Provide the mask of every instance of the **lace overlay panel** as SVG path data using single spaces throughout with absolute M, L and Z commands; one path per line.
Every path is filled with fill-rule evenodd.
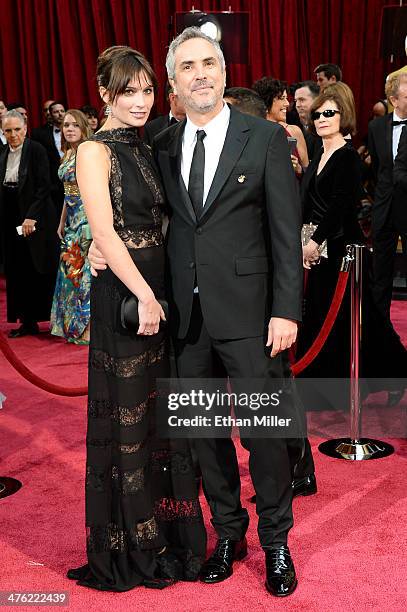
M 157 348 L 148 350 L 141 354 L 136 356 L 123 358 L 116 358 L 101 350 L 93 350 L 90 355 L 90 367 L 97 371 L 102 371 L 120 378 L 129 378 L 135 376 L 140 376 L 143 372 L 145 368 L 155 364 L 163 359 L 165 343 L 163 341 Z
M 106 480 L 105 473 L 106 473 L 104 468 L 95 466 L 87 466 L 86 471 L 86 489 L 92 490 L 98 492 L 103 492 L 105 489 L 105 484 Z
M 145 158 L 140 152 L 138 147 L 134 147 L 132 150 L 141 173 L 153 196 L 154 204 L 164 204 L 164 199 L 163 194 L 159 186 L 159 183 L 150 166 L 148 162 Z
M 111 165 L 109 187 L 112 204 L 114 227 L 121 228 L 124 226 L 124 220 L 122 206 L 122 173 L 120 163 L 114 147 L 110 147 L 111 155 Z
M 124 495 L 129 495 L 137 493 L 144 488 L 145 479 L 144 472 L 144 467 L 141 467 L 135 470 L 125 471 L 120 470 L 117 466 L 112 466 L 112 476 L 113 486 Z
M 159 450 L 153 452 L 151 458 L 151 468 L 153 472 L 166 472 L 168 471 L 175 475 L 178 474 L 186 474 L 192 472 L 192 464 L 189 456 L 167 450 Z
M 137 405 L 127 407 L 113 404 L 108 400 L 89 400 L 88 405 L 88 414 L 89 418 L 110 418 L 115 422 L 122 426 L 132 426 L 140 422 L 146 414 L 149 403 L 149 399 Z
M 99 448 L 107 448 L 112 447 L 116 451 L 121 454 L 133 454 L 138 452 L 143 446 L 143 442 L 140 442 L 132 444 L 122 444 L 115 440 L 109 439 L 87 439 L 86 443 L 88 447 Z
M 128 226 L 122 229 L 118 229 L 117 233 L 128 249 L 136 249 L 160 246 L 163 244 L 163 237 L 161 229 L 161 225 L 143 228 L 141 227 L 134 227 Z
M 130 550 L 136 550 L 145 544 L 152 541 L 158 537 L 158 530 L 155 518 L 153 517 L 147 521 L 135 524 L 134 528 L 127 531 L 119 529 L 118 525 L 111 523 L 106 526 L 87 526 L 87 548 L 88 552 L 95 553 L 112 552 L 110 551 L 124 552 Z
M 177 500 L 173 498 L 164 498 L 156 502 L 154 509 L 154 514 L 157 520 L 165 522 L 174 521 L 185 521 L 183 522 L 197 521 L 201 520 L 202 515 L 200 505 L 198 500 Z

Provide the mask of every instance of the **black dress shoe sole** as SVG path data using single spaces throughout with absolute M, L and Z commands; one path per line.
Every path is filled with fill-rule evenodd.
M 276 597 L 283 598 L 281 597 L 286 597 L 290 595 L 294 592 L 297 587 L 298 583 L 298 580 L 296 579 L 289 591 L 286 593 L 275 593 L 272 589 L 268 587 L 268 586 L 266 581 L 265 585 L 267 592 Z
M 200 576 L 199 579 L 202 583 L 211 584 L 215 584 L 221 582 L 228 579 L 229 578 L 233 575 L 233 567 L 229 574 L 227 574 L 219 578 L 215 579 L 205 578 Z M 235 557 L 234 562 L 243 560 L 247 555 L 248 553 L 247 549 L 244 550 L 240 552 L 239 552 L 237 556 Z
M 293 493 L 293 498 L 300 496 L 309 496 L 313 495 L 317 493 L 317 488 L 313 488 L 315 489 L 304 490 L 296 492 L 295 490 Z

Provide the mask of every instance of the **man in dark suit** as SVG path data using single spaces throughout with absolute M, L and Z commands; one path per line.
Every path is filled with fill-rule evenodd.
M 184 378 L 216 378 L 218 362 L 232 379 L 282 377 L 287 370 L 286 350 L 294 343 L 301 314 L 302 262 L 300 232 L 300 209 L 285 131 L 275 123 L 244 115 L 224 104 L 225 68 L 223 55 L 219 45 L 196 28 L 188 28 L 171 43 L 166 62 L 169 81 L 186 108 L 187 119 L 159 134 L 154 141 L 154 149 L 172 212 L 168 233 L 168 249 L 172 327 L 179 377 Z M 297 584 L 294 567 L 287 544 L 287 534 L 292 525 L 292 474 L 286 440 L 252 438 L 246 441 L 250 454 L 250 472 L 256 492 L 260 542 L 266 554 L 266 585 L 269 592 L 281 596 L 290 594 Z M 194 440 L 194 444 L 203 476 L 203 488 L 212 512 L 212 521 L 219 538 L 214 552 L 203 566 L 201 580 L 208 583 L 220 582 L 232 574 L 234 560 L 245 556 L 248 513 L 241 505 L 239 472 L 235 448 L 231 438 Z
M 15 111 L 8 111 L 3 121 L 3 128 L 8 144 L 0 153 L 0 223 L 1 241 L 4 251 L 7 299 L 7 320 L 11 322 L 20 321 L 21 326 L 9 332 L 9 337 L 15 338 L 30 334 L 38 333 L 37 321 L 49 321 L 58 260 L 57 221 L 54 209 L 49 196 L 50 188 L 48 164 L 46 152 L 40 144 L 26 138 L 26 126 L 23 116 Z M 21 235 L 16 230 L 20 227 Z
M 407 272 L 407 127 L 404 127 L 401 134 L 399 143 L 398 152 L 394 162 L 394 166 L 393 179 L 394 183 L 393 202 L 393 214 L 395 225 L 399 228 L 405 262 L 405 269 Z
M 399 141 L 403 127 L 407 122 L 407 74 L 399 74 L 389 79 L 386 84 L 386 95 L 394 108 L 394 112 L 375 119 L 369 124 L 368 147 L 372 162 L 372 167 L 376 182 L 372 216 L 373 268 L 373 276 L 372 291 L 374 300 L 383 316 L 389 319 L 392 294 L 394 265 L 395 254 L 399 235 L 405 233 L 398 215 L 394 215 L 395 210 L 393 202 L 394 189 L 393 176 L 393 162 L 397 155 Z
M 61 144 L 61 136 L 62 122 L 65 111 L 64 105 L 57 101 L 51 103 L 48 108 L 52 121 L 52 125 L 47 124 L 39 128 L 33 129 L 31 135 L 32 140 L 40 142 L 46 150 L 48 156 L 51 186 L 51 197 L 54 203 L 57 214 L 59 219 L 61 213 L 64 200 L 64 194 L 63 185 L 58 176 L 58 171 L 62 155 Z
M 166 84 L 166 99 L 170 106 L 170 110 L 168 114 L 159 116 L 156 118 L 146 123 L 144 127 L 144 132 L 143 139 L 151 147 L 155 136 L 171 125 L 175 124 L 185 118 L 185 109 L 183 105 L 176 94 L 174 94 L 173 90 L 169 83 Z

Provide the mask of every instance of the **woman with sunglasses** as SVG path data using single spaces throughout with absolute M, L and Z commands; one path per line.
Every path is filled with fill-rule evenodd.
M 360 160 L 356 151 L 344 136 L 355 134 L 356 120 L 353 97 L 341 84 L 330 86 L 316 98 L 311 108 L 311 129 L 322 138 L 323 147 L 311 162 L 302 182 L 302 198 L 304 214 L 303 243 L 303 264 L 308 273 L 305 294 L 305 308 L 303 322 L 298 344 L 297 358 L 301 357 L 310 347 L 320 330 L 330 307 L 347 244 L 363 242 L 363 236 L 357 218 L 357 212 L 362 178 Z M 368 286 L 363 288 L 364 312 L 364 334 L 362 338 L 362 350 L 363 376 L 386 378 L 405 377 L 407 370 L 407 353 L 392 326 L 381 319 L 370 298 Z M 349 352 L 350 320 L 350 293 L 349 286 L 333 328 L 324 346 L 316 358 L 302 374 L 306 377 L 339 377 L 348 378 L 350 374 Z M 376 346 L 381 346 L 379 355 Z

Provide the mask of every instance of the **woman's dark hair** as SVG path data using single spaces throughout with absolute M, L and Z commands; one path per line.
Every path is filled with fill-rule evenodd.
M 90 105 L 85 105 L 80 108 L 80 109 L 82 113 L 89 117 L 93 117 L 98 118 L 98 113 L 95 107 L 94 107 Z
M 253 84 L 252 89 L 258 94 L 265 104 L 268 111 L 271 109 L 273 102 L 275 98 L 281 98 L 285 92 L 288 88 L 287 83 L 283 81 L 269 77 L 262 77 Z
M 310 120 L 309 129 L 313 134 L 317 134 L 312 116 L 313 111 L 317 110 L 326 102 L 334 102 L 340 112 L 340 131 L 343 136 L 356 134 L 356 115 L 354 99 L 352 91 L 343 81 L 327 86 L 313 102 L 310 111 Z
M 98 85 L 104 87 L 109 93 L 110 102 L 113 103 L 119 95 L 123 94 L 129 83 L 135 75 L 139 78 L 143 71 L 156 92 L 158 83 L 156 76 L 150 64 L 142 54 L 134 49 L 126 46 L 113 46 L 102 52 L 97 61 L 97 79 Z

